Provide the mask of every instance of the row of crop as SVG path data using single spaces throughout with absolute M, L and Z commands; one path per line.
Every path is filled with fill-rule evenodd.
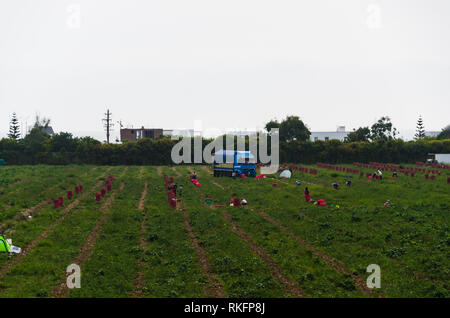
M 428 170 L 420 168 L 405 166 L 407 167 L 400 168 L 400 166 L 389 164 L 372 163 L 368 164 L 354 163 L 353 165 L 361 168 L 381 170 L 382 171 L 389 171 L 393 172 L 393 177 L 397 178 L 397 172 L 402 173 L 406 176 L 414 177 L 418 173 L 425 173 L 425 179 L 433 181 L 436 180 L 437 176 L 441 176 L 441 170 Z M 336 171 L 355 174 L 359 173 L 360 177 L 364 177 L 364 172 L 357 169 L 353 169 L 348 167 L 321 163 L 317 163 L 318 168 L 328 169 Z M 366 177 L 371 177 L 374 173 L 373 171 L 371 172 L 366 172 Z M 448 185 L 450 182 L 450 177 L 447 177 L 446 182 Z M 378 173 L 375 173 L 378 180 L 379 178 Z
M 333 231 L 336 224 L 331 220 L 323 222 L 311 222 L 304 218 L 298 214 L 298 208 L 302 206 L 302 200 L 295 199 L 297 190 L 296 186 L 290 186 L 275 188 L 268 190 L 257 189 L 256 185 L 260 188 L 265 184 L 256 181 L 255 187 L 247 185 L 251 188 L 245 190 L 248 197 L 249 205 L 255 204 L 258 208 L 267 210 L 278 219 L 282 219 L 284 224 L 301 232 L 296 232 L 308 237 L 313 242 L 324 248 L 329 249 L 329 252 L 341 257 L 340 250 L 344 256 L 346 251 L 355 251 L 351 259 L 351 263 L 355 264 L 355 260 L 359 259 L 360 255 L 368 258 L 366 244 L 370 244 L 375 238 L 374 236 L 370 237 L 364 237 L 367 233 L 374 234 L 379 234 L 386 233 L 383 229 L 367 232 L 370 228 L 363 230 L 356 231 L 351 229 L 352 225 L 350 218 L 344 217 L 341 218 L 345 232 L 338 234 Z M 408 275 L 413 276 L 411 270 L 403 270 L 401 266 L 392 261 L 384 255 L 380 255 L 381 248 L 377 248 L 375 257 L 392 269 L 392 273 L 405 271 L 403 276 Z M 340 215 L 342 211 L 328 210 L 310 205 L 301 210 L 312 211 L 308 215 L 312 218 L 328 212 Z M 434 291 L 438 294 L 442 292 L 436 284 L 423 284 L 421 288 L 411 288 L 408 292 L 412 293 L 416 292 L 415 296 L 427 294 L 424 288 L 437 289 Z M 401 295 L 402 291 L 395 287 L 395 282 L 391 282 L 387 284 L 388 293 L 394 293 L 391 295 Z M 345 235 L 353 235 L 355 232 L 364 235 L 359 242 L 355 237 Z M 314 192 L 325 192 L 330 190 L 325 190 L 320 187 L 314 187 Z M 405 282 L 410 281 L 410 277 L 405 278 Z M 428 292 L 428 295 L 433 295 L 433 290 Z M 271 196 L 269 192 L 278 192 Z M 360 274 L 362 274 L 362 266 L 360 266 Z M 411 284 L 416 278 L 412 277 Z M 271 186 L 267 182 L 265 186 Z M 385 220 L 389 223 L 389 217 Z M 333 246 L 334 250 L 327 246 Z M 402 279 L 402 277 L 396 277 L 396 279 Z M 239 185 L 237 182 L 234 186 Z M 346 258 L 350 257 L 346 254 Z
M 2 203 L 7 205 L 2 211 L 0 218 L 2 222 L 0 227 L 3 232 L 7 232 L 13 230 L 17 224 L 27 221 L 37 217 L 50 206 L 51 198 L 61 197 L 67 189 L 77 184 L 84 184 L 93 177 L 100 175 L 100 171 L 92 171 L 92 168 L 80 167 L 68 173 L 68 172 L 57 174 L 53 181 L 47 180 L 43 182 L 36 181 L 37 185 L 23 185 L 14 198 L 7 200 L 1 200 Z M 57 202 L 61 203 L 60 198 Z M 59 203 L 57 207 L 61 205 Z
M 225 294 L 229 297 L 285 297 L 289 295 L 284 291 L 282 284 L 273 277 L 268 266 L 250 249 L 246 242 L 242 241 L 237 235 L 232 232 L 229 226 L 224 221 L 218 210 L 205 207 L 204 203 L 204 199 L 198 188 L 189 182 L 189 167 L 176 168 L 183 173 L 181 177 L 176 178 L 178 184 L 184 185 L 183 198 L 183 203 L 187 211 L 189 218 L 189 222 L 192 227 L 194 233 L 199 241 L 200 246 L 204 249 L 209 262 L 211 266 L 211 270 L 223 286 Z M 206 191 L 203 195 L 210 195 Z
M 286 233 L 253 212 L 251 205 L 242 208 L 230 207 L 229 206 L 222 208 L 232 216 L 232 221 L 245 231 L 255 244 L 261 247 L 265 252 L 281 269 L 283 274 L 301 287 L 307 297 L 354 296 L 362 296 L 361 291 L 355 289 L 350 277 L 343 275 L 332 268 L 321 259 L 311 254 L 309 250 L 295 241 Z M 230 197 L 243 197 L 247 198 L 250 194 L 245 188 L 253 182 L 270 186 L 269 182 L 262 181 L 260 182 L 250 178 L 241 179 L 231 182 L 233 186 L 225 185 L 222 180 L 230 181 L 232 179 L 222 178 L 218 179 L 226 190 L 214 185 L 203 171 L 203 191 L 209 195 L 215 203 L 220 203 L 227 202 Z M 222 217 L 219 215 L 219 222 Z
M 294 180 L 299 180 L 306 181 L 306 186 L 310 180 L 312 185 L 320 185 L 315 182 L 322 182 L 322 186 L 326 191 L 322 192 L 326 199 L 339 204 L 339 202 L 344 203 L 343 207 L 350 207 L 355 210 L 362 211 L 376 207 L 380 208 L 387 199 L 390 199 L 392 206 L 401 210 L 405 210 L 415 206 L 422 211 L 425 207 L 437 212 L 431 217 L 427 218 L 428 223 L 433 222 L 433 225 L 438 227 L 448 222 L 439 212 L 440 206 L 445 205 L 448 200 L 448 188 L 445 184 L 439 183 L 429 183 L 420 178 L 406 178 L 402 177 L 394 178 L 383 178 L 383 182 L 367 183 L 365 179 L 355 178 L 339 172 L 333 173 L 326 173 L 325 171 L 316 176 L 305 176 L 294 174 L 293 178 L 300 178 Z M 352 182 L 352 187 L 345 187 L 339 191 L 335 191 L 331 186 L 332 182 L 346 181 L 349 177 Z M 397 219 L 397 213 L 391 214 L 390 219 Z M 313 196 L 316 191 L 312 189 Z
M 430 167 L 438 169 L 450 169 L 450 165 L 444 164 L 431 163 L 425 162 L 416 162 L 415 164 L 419 166 L 423 166 Z
M 330 203 L 338 204 L 343 208 L 351 208 L 351 211 L 358 211 L 377 210 L 372 217 L 375 221 L 382 221 L 387 215 L 379 211 L 387 211 L 388 218 L 393 228 L 401 224 L 405 225 L 405 213 L 397 213 L 406 210 L 417 205 L 415 202 L 420 202 L 416 209 L 420 215 L 412 216 L 406 216 L 412 219 L 425 216 L 423 212 L 424 207 L 429 208 L 431 214 L 427 216 L 426 220 L 429 225 L 438 229 L 446 226 L 448 222 L 443 213 L 439 213 L 440 208 L 445 210 L 446 206 L 445 204 L 448 194 L 444 191 L 437 191 L 432 185 L 416 180 L 413 184 L 410 179 L 401 178 L 397 179 L 385 179 L 383 183 L 367 184 L 363 180 L 353 179 L 352 187 L 345 187 L 336 192 L 331 186 L 325 187 L 325 192 L 320 187 L 318 193 L 315 188 L 311 188 L 314 199 L 324 199 Z M 387 209 L 382 206 L 386 199 L 391 199 L 392 204 L 391 209 Z M 412 187 L 405 192 L 405 186 L 409 184 Z M 329 184 L 336 179 L 331 178 L 326 182 Z M 337 215 L 340 215 L 346 211 L 341 209 Z M 303 176 L 294 174 L 294 178 Z M 301 189 L 297 192 L 301 195 Z M 446 187 L 441 185 L 441 189 Z M 406 227 L 407 225 L 411 222 L 406 222 Z M 412 188 L 413 185 L 418 188 Z M 320 196 L 316 195 L 320 192 Z
M 139 171 L 139 167 L 130 167 L 125 175 L 117 180 L 121 183 L 124 183 L 124 188 L 116 196 L 109 210 L 102 212 L 110 214 L 101 228 L 101 232 L 96 241 L 91 255 L 83 265 L 81 269 L 83 274 L 82 288 L 78 289 L 72 289 L 70 293 L 70 297 L 128 297 L 134 289 L 134 278 L 136 277 L 138 269 L 138 264 L 137 260 L 141 252 L 138 247 L 140 224 L 142 218 L 142 214 L 138 209 L 138 205 L 141 194 L 144 187 L 144 181 L 138 178 Z
M 14 200 L 21 196 L 30 195 L 30 193 L 37 196 L 43 190 L 49 187 L 49 184 L 56 184 L 62 180 L 60 180 L 62 176 L 66 177 L 77 174 L 80 171 L 84 171 L 83 167 L 78 166 L 57 167 L 54 169 L 48 166 L 25 166 L 21 172 L 19 168 L 17 172 L 16 170 L 18 180 L 9 186 L 0 191 L 0 201 L 10 203 L 11 200 L 13 204 L 16 204 Z M 24 193 L 23 189 L 27 189 L 27 193 Z M 11 170 L 11 167 L 7 168 Z
M 55 169 L 54 171 L 45 169 L 41 176 L 29 180 L 18 185 L 11 191 L 0 198 L 2 209 L 1 219 L 7 219 L 21 211 L 31 208 L 44 201 L 48 201 L 53 197 L 58 197 L 64 194 L 66 190 L 76 185 L 82 180 L 87 177 L 88 171 L 92 171 L 93 167 L 79 166 L 69 167 Z
M 9 261 L 13 263 L 12 267 L 1 276 L 0 280 L 3 287 L 0 292 L 0 296 L 29 297 L 41 297 L 50 296 L 53 287 L 64 280 L 66 268 L 79 250 L 92 226 L 100 216 L 97 202 L 92 200 L 93 192 L 101 188 L 104 181 L 94 177 L 85 183 L 86 191 L 84 196 L 73 203 L 62 211 L 56 210 L 49 207 L 42 212 L 40 217 L 19 225 L 13 235 L 13 240 L 24 247 L 24 255 L 12 256 L 14 258 L 2 257 L 1 262 L 2 267 L 8 266 Z M 16 262 L 14 257 L 21 257 L 20 261 Z M 102 169 L 105 176 L 105 169 Z
M 0 197 L 12 190 L 16 186 L 26 180 L 35 180 L 41 177 L 43 172 L 47 171 L 51 169 L 49 166 L 44 166 L 14 166 L 0 167 Z
M 410 176 L 406 179 L 405 176 L 399 175 L 396 177 L 384 174 L 382 184 L 398 185 L 402 187 L 410 189 L 414 192 L 420 189 L 425 193 L 430 194 L 424 198 L 428 201 L 433 197 L 433 193 L 448 193 L 448 185 L 444 182 L 425 182 L 427 178 L 415 178 Z M 311 182 L 328 188 L 334 182 L 345 184 L 346 180 L 350 179 L 353 183 L 362 181 L 367 182 L 364 178 L 359 181 L 351 174 L 346 173 L 345 170 L 342 171 L 319 168 L 320 173 L 316 175 L 296 175 L 301 180 L 305 178 Z M 368 172 L 365 170 L 366 176 L 372 176 L 374 172 L 373 170 Z M 343 168 L 346 168 L 350 165 L 344 165 Z M 401 198 L 405 197 L 404 196 L 403 192 L 400 197 Z M 359 177 L 361 177 L 362 170 Z M 272 177 L 269 174 L 268 177 Z M 383 189 L 381 186 L 379 189 Z
M 386 208 L 381 205 L 369 208 L 365 207 L 356 208 L 348 205 L 341 195 L 339 199 L 340 209 L 326 209 L 318 210 L 306 205 L 303 211 L 325 225 L 332 226 L 333 231 L 337 230 L 343 233 L 351 233 L 352 239 L 365 241 L 374 248 L 384 249 L 386 254 L 395 257 L 405 254 L 401 261 L 408 264 L 415 263 L 414 267 L 428 276 L 444 282 L 447 279 L 444 268 L 434 269 L 428 266 L 433 262 L 445 264 L 445 247 L 448 239 L 445 230 L 448 225 L 448 220 L 445 207 L 421 205 L 405 207 L 394 204 Z M 353 187 L 353 189 L 342 189 L 356 197 L 362 197 L 368 194 Z M 332 202 L 334 196 L 324 195 L 324 197 Z M 318 188 L 315 192 L 315 198 L 322 192 Z M 424 257 L 414 257 L 420 254 Z M 427 262 L 422 261 L 429 258 Z
M 365 164 L 356 162 L 352 165 L 359 167 L 369 169 L 379 169 L 383 171 L 392 171 L 390 172 L 397 171 L 403 173 L 415 173 L 434 174 L 441 175 L 441 170 L 439 169 L 445 169 L 446 166 L 438 166 L 442 168 L 438 169 L 430 169 L 413 167 L 391 164 L 382 163 L 374 162 L 370 162 L 369 164 Z
M 146 216 L 144 237 L 146 241 L 146 245 L 143 251 L 142 258 L 145 265 L 142 272 L 145 283 L 142 297 L 205 297 L 204 288 L 206 278 L 202 271 L 194 249 L 191 245 L 183 224 L 183 219 L 180 212 L 170 207 L 167 202 L 167 193 L 162 174 L 158 175 L 153 167 L 146 177 L 149 182 L 149 191 L 146 206 L 144 210 Z M 171 176 L 172 172 L 165 166 L 161 173 Z

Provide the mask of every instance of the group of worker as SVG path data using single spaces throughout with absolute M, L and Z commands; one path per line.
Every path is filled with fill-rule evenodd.
M 374 180 L 378 176 L 379 181 L 380 180 L 382 180 L 382 171 L 378 169 L 377 172 L 374 172 L 373 175 Z
M 307 188 L 309 187 L 305 187 L 304 193 L 306 202 L 310 202 L 311 201 L 311 197 L 310 190 Z M 331 184 L 333 188 L 337 190 L 339 189 L 339 184 L 336 182 L 334 182 Z M 346 180 L 346 184 L 348 187 L 352 186 L 352 183 L 350 179 L 348 179 Z M 297 186 L 298 185 L 301 185 L 300 181 L 296 181 Z
M 240 198 L 231 198 L 230 201 L 230 206 L 238 207 L 247 205 L 247 200 L 244 198 L 238 199 Z
M 177 194 L 177 187 L 178 189 L 178 195 L 180 198 L 182 197 L 182 193 L 183 187 L 181 184 L 179 187 L 179 189 L 177 183 L 175 183 L 170 185 L 169 184 L 168 189 L 169 191 L 173 191 L 172 192 L 175 197 Z

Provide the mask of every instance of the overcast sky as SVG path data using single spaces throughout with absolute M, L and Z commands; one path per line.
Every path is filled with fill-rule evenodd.
M 204 128 L 218 128 L 255 129 L 272 118 L 283 119 L 287 114 L 299 115 L 312 131 L 334 131 L 338 125 L 345 125 L 347 129 L 370 125 L 383 115 L 388 115 L 405 138 L 412 136 L 419 113 L 423 116 L 426 130 L 440 130 L 450 122 L 450 1 L 446 0 L 313 0 L 307 1 L 265 0 L 84 0 L 74 1 L 52 0 L 2 0 L 0 4 L 0 138 L 7 134 L 11 112 L 16 112 L 23 123 L 31 124 L 36 113 L 50 118 L 55 131 L 68 131 L 78 136 L 89 134 L 104 140 L 101 118 L 108 107 L 112 111 L 114 121 L 122 120 L 124 126 L 169 128 L 194 128 L 194 120 L 202 120 Z M 117 126 L 113 136 L 119 135 Z

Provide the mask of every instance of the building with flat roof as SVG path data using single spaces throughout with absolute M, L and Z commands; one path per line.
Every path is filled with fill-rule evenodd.
M 157 128 L 146 128 L 142 127 L 140 128 L 129 128 L 121 129 L 120 132 L 121 141 L 136 141 L 140 139 L 146 138 L 157 139 L 163 134 L 163 129 Z
M 182 137 L 194 137 L 194 130 L 192 129 L 164 129 L 163 131 L 163 135 L 165 136 Z
M 434 153 L 430 153 L 427 155 L 434 156 L 435 161 L 440 164 L 450 164 L 450 154 L 442 154 Z
M 345 126 L 339 126 L 336 131 L 322 132 L 311 132 L 310 139 L 312 141 L 323 140 L 321 141 L 331 140 L 335 139 L 336 140 L 344 141 L 345 137 L 347 136 L 349 132 L 345 130 Z

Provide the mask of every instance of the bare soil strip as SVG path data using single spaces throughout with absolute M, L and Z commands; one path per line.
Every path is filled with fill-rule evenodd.
M 298 286 L 296 282 L 293 281 L 284 275 L 282 273 L 281 269 L 266 252 L 253 241 L 249 235 L 235 224 L 232 220 L 230 215 L 226 211 L 222 209 L 221 212 L 227 222 L 231 227 L 232 231 L 236 233 L 240 238 L 246 241 L 249 245 L 252 251 L 254 251 L 269 267 L 273 276 L 281 282 L 284 286 L 286 292 L 296 297 L 301 298 L 305 297 L 303 291 L 300 286 Z
M 214 273 L 211 271 L 210 264 L 207 257 L 205 250 L 201 247 L 196 236 L 195 235 L 191 226 L 189 223 L 189 217 L 185 207 L 184 208 L 184 203 L 182 203 L 181 210 L 183 218 L 183 222 L 192 246 L 196 252 L 203 272 L 206 276 L 208 280 L 205 286 L 204 291 L 207 297 L 218 298 L 222 298 L 226 297 L 225 291 L 223 290 L 223 286 L 217 280 Z M 172 170 L 181 178 L 182 174 L 176 171 L 176 167 L 172 167 Z M 204 197 L 203 193 L 196 187 L 194 188 Z
M 222 189 L 223 190 L 225 190 L 225 187 L 219 184 L 214 181 L 210 181 L 213 182 L 211 183 Z
M 206 166 L 202 165 L 204 166 L 201 166 L 201 169 L 205 172 L 209 174 L 211 174 L 211 169 Z M 225 187 L 218 183 L 214 181 L 211 181 L 211 183 L 220 188 L 223 190 L 225 190 Z
M 42 201 L 36 205 L 27 209 L 23 211 L 18 213 L 16 216 L 20 217 L 21 216 L 26 218 L 31 215 L 33 215 L 33 213 L 38 211 L 40 210 L 46 205 L 51 203 L 51 199 L 47 199 L 47 200 Z
M 181 177 L 182 175 L 179 171 L 178 172 L 175 166 L 173 166 L 172 169 L 176 175 L 177 177 Z
M 140 169 L 138 178 L 141 179 L 142 179 L 143 173 L 143 169 L 145 168 L 141 167 Z
M 148 190 L 148 182 L 145 182 L 144 190 L 143 191 L 139 202 L 138 209 L 140 211 L 142 211 L 144 208 L 145 201 Z
M 201 191 L 201 189 L 196 186 L 194 186 L 194 189 L 200 194 L 204 201 L 206 199 L 206 195 Z M 216 208 L 213 206 L 207 206 L 206 203 L 207 202 L 204 202 L 204 206 L 206 207 L 212 208 Z M 192 168 L 191 170 L 190 168 L 189 170 L 192 175 L 193 171 Z
M 91 232 L 88 236 L 85 243 L 81 248 L 79 253 L 75 259 L 70 263 L 79 265 L 81 269 L 81 267 L 92 254 L 95 246 L 96 241 L 98 237 L 102 231 L 103 224 L 106 222 L 110 215 L 109 210 L 114 200 L 117 193 L 123 190 L 125 184 L 122 182 L 120 186 L 119 191 L 115 191 L 109 196 L 107 200 L 103 205 L 101 209 L 103 213 L 102 217 L 97 222 Z M 68 290 L 65 279 L 63 280 L 65 281 L 53 289 L 52 296 L 56 298 L 63 298 L 68 296 Z
M 158 176 L 162 176 L 163 174 L 162 167 L 160 166 L 157 167 L 157 172 Z
M 186 209 L 182 207 L 182 213 L 184 221 L 184 225 L 187 231 L 190 241 L 198 256 L 199 262 L 203 272 L 204 272 L 208 279 L 208 281 L 205 286 L 205 294 L 209 297 L 218 298 L 222 298 L 226 297 L 223 287 L 220 283 L 216 280 L 215 275 L 211 270 L 209 262 L 205 251 L 199 244 L 197 237 L 196 237 L 190 224 L 189 223 L 189 218 Z
M 145 286 L 145 282 L 143 274 L 141 270 L 139 270 L 138 275 L 135 281 L 135 290 L 133 294 L 134 297 L 141 298 L 143 293 L 143 287 Z M 144 214 L 141 224 L 140 231 L 140 242 L 139 246 L 144 254 L 146 245 L 145 236 L 144 238 L 145 229 L 146 215 Z M 148 182 L 145 182 L 144 190 L 143 191 L 138 206 L 138 211 L 143 211 L 146 197 L 148 190 Z M 145 266 L 145 263 L 141 257 L 139 260 L 139 265 L 141 269 Z
M 210 167 L 208 166 L 203 165 L 199 167 L 205 172 L 209 174 L 212 174 L 212 171 Z
M 61 216 L 54 222 L 35 239 L 29 243 L 29 245 L 23 249 L 21 253 L 19 254 L 9 262 L 3 266 L 0 270 L 0 279 L 4 275 L 9 271 L 11 267 L 17 264 L 29 253 L 34 249 L 34 247 L 47 237 L 52 230 L 64 220 L 72 209 L 78 205 L 83 198 L 90 194 L 104 182 L 103 180 L 100 180 L 88 191 L 82 193 L 82 195 L 69 204 L 62 212 Z M 108 168 L 107 171 L 102 174 L 99 178 L 103 178 L 106 174 L 111 168 Z
M 366 283 L 360 276 L 354 275 L 335 260 L 316 248 L 297 236 L 291 231 L 270 217 L 264 212 L 258 211 L 257 213 L 259 214 L 268 221 L 278 227 L 284 232 L 297 242 L 302 245 L 306 247 L 327 263 L 341 274 L 350 274 L 356 285 L 359 290 L 368 295 L 372 293 L 372 290 L 368 288 Z M 213 182 L 212 183 L 219 187 L 224 188 L 220 185 Z M 284 183 L 289 184 L 287 181 L 279 180 Z
M 206 203 L 206 195 L 196 186 L 194 186 L 195 191 L 200 194 L 203 200 L 203 203 L 204 207 L 209 207 L 207 208 L 215 209 L 215 206 L 213 205 L 208 206 Z
M 23 183 L 25 181 L 23 178 L 22 180 L 18 180 L 5 186 L 1 187 L 0 186 L 0 191 L 1 191 L 10 187 L 12 187 L 19 184 Z

